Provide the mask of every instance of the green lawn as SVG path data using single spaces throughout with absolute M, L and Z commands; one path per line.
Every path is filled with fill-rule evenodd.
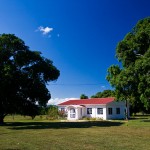
M 27 116 L 26 118 L 19 116 L 15 116 L 13 121 L 12 116 L 8 116 L 5 120 L 6 124 L 0 127 L 0 149 L 13 150 L 11 149 L 40 150 L 48 150 L 46 149 L 55 150 L 114 150 L 150 150 L 150 116 L 136 118 L 129 121 L 130 122 L 122 121 L 100 121 L 78 122 L 67 122 L 49 121 L 43 118 L 37 117 L 33 120 Z

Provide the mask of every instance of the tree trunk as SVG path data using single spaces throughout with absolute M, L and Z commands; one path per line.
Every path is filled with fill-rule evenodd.
M 4 124 L 4 119 L 6 115 L 0 115 L 0 125 L 3 124 Z
M 125 103 L 126 103 L 125 116 L 126 120 L 128 120 L 128 103 L 126 99 Z
M 4 123 L 4 117 L 6 116 L 0 116 L 0 125 Z

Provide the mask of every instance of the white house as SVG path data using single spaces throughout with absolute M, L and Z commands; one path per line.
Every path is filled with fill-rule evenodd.
M 114 98 L 110 97 L 112 98 L 95 98 L 87 99 L 73 100 L 69 100 L 65 102 L 58 104 L 58 107 L 59 111 L 65 111 L 67 114 L 67 119 L 70 120 L 76 120 L 81 119 L 84 117 L 94 118 L 106 120 L 113 119 L 123 119 L 125 118 L 125 114 L 126 110 L 125 102 L 121 101 L 118 102 L 114 100 Z M 129 113 L 129 109 L 128 107 L 128 111 Z M 129 114 L 128 115 L 129 117 Z

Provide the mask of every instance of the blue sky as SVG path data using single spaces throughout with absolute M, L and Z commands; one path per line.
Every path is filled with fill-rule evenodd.
M 100 91 L 111 88 L 106 79 L 107 70 L 110 65 L 118 63 L 115 57 L 115 49 L 118 42 L 124 38 L 124 37 L 140 19 L 150 16 L 150 0 L 75 0 L 0 0 L 1 9 L 0 10 L 0 34 L 5 33 L 12 33 L 24 40 L 31 50 L 37 50 L 41 51 L 43 56 L 52 60 L 54 64 L 60 71 L 60 76 L 58 80 L 49 84 L 48 87 L 51 93 L 53 100 L 56 99 L 76 97 L 80 97 L 81 93 L 90 96 Z

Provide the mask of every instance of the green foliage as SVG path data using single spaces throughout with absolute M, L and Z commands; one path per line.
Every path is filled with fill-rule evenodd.
M 58 111 L 58 118 L 61 119 L 66 119 L 67 117 L 67 115 L 65 111 Z
M 46 115 L 47 113 L 47 107 L 42 107 L 42 105 L 39 109 L 39 114 L 42 115 Z
M 127 100 L 130 102 L 131 106 L 133 112 L 144 111 L 150 112 L 150 17 L 144 19 L 139 21 L 136 26 L 132 29 L 132 31 L 127 34 L 123 40 L 118 43 L 116 50 L 116 56 L 118 60 L 122 63 L 122 68 L 117 65 L 112 65 L 108 70 L 107 79 L 110 83 L 115 89 L 116 99 L 121 100 Z
M 41 115 L 46 115 L 46 117 L 49 121 L 50 120 L 65 119 L 67 116 L 66 117 L 66 112 L 64 111 L 58 111 L 58 107 L 56 106 L 51 105 L 46 107 L 42 107 L 41 106 L 40 111 L 39 113 L 41 117 L 43 116 Z
M 49 106 L 47 109 L 47 119 L 52 120 L 58 119 L 58 107 L 54 106 Z
M 24 41 L 12 34 L 3 34 L 1 35 L 0 36 L 0 123 L 2 123 L 4 118 L 7 114 L 17 113 L 33 115 L 33 116 L 38 112 L 36 104 L 37 103 L 44 106 L 50 98 L 51 96 L 46 86 L 47 83 L 51 81 L 56 80 L 59 76 L 59 70 L 54 66 L 52 61 L 41 56 L 41 53 L 37 51 L 31 51 L 28 46 L 25 45 Z
M 103 92 L 99 92 L 92 96 L 90 97 L 93 98 L 100 98 L 113 97 L 114 95 L 114 91 L 110 90 L 104 90 Z
M 86 94 L 81 94 L 80 99 L 88 99 L 88 96 L 84 95 Z

